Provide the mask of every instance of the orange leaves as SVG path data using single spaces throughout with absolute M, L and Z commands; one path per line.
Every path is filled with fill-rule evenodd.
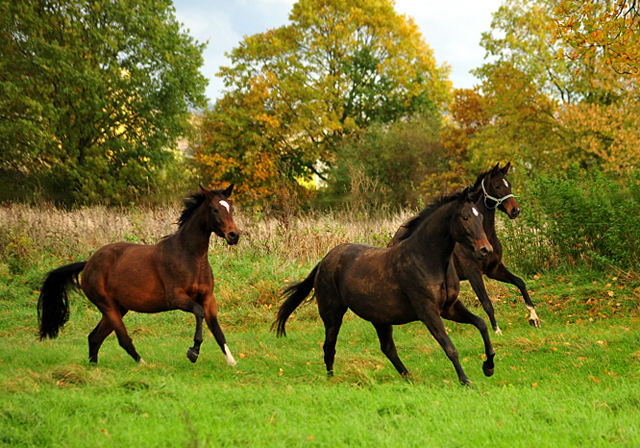
M 637 76 L 640 72 L 640 8 L 637 2 L 624 0 L 613 2 L 585 2 L 577 0 L 562 0 L 554 12 L 557 28 L 554 37 L 570 45 L 575 50 L 567 56 L 572 59 L 579 59 L 583 58 L 591 61 L 600 55 L 604 56 L 604 64 L 612 67 L 616 72 Z
M 344 140 L 355 136 L 376 120 L 386 124 L 424 112 L 425 107 L 443 109 L 450 96 L 447 66 L 437 66 L 432 49 L 426 44 L 414 22 L 395 12 L 392 0 L 371 2 L 366 0 L 336 1 L 300 0 L 294 4 L 288 25 L 246 38 L 231 53 L 232 66 L 220 69 L 227 91 L 211 111 L 206 112 L 201 128 L 202 140 L 196 151 L 196 160 L 215 181 L 228 181 L 258 189 L 256 195 L 266 200 L 283 182 L 295 188 L 295 178 L 308 178 L 320 161 L 328 166 L 335 162 L 338 149 Z M 202 156 L 215 154 L 221 157 L 210 159 Z

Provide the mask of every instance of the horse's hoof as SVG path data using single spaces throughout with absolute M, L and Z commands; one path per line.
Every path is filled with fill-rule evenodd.
M 529 323 L 532 327 L 536 328 L 540 328 L 541 326 L 540 320 L 538 319 L 529 319 Z
M 503 335 L 503 333 L 501 329 L 500 329 L 497 325 L 495 329 L 494 327 L 494 331 L 496 335 L 501 336 Z
M 471 383 L 468 378 L 462 378 L 458 381 L 460 381 L 460 384 L 466 387 L 470 388 L 472 387 Z
M 329 370 L 328 372 L 327 370 L 327 376 L 328 378 L 332 378 L 334 376 L 334 372 L 333 370 Z
M 494 374 L 494 364 L 488 365 L 487 362 L 483 362 L 483 367 L 482 365 L 483 372 L 485 376 L 490 377 Z
M 193 363 L 195 363 L 197 361 L 199 354 L 194 351 L 190 348 L 187 352 L 187 358 Z

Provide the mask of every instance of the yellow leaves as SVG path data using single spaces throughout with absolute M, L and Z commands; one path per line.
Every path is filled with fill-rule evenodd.
M 571 0 L 562 0 L 554 13 L 557 30 L 554 37 L 561 40 L 576 49 L 576 53 L 570 56 L 592 60 L 597 57 L 600 52 L 606 55 L 605 64 L 613 67 L 616 72 L 621 73 L 637 74 L 640 69 L 640 40 L 638 19 L 638 6 L 633 2 L 623 0 L 614 4 L 610 2 L 578 2 Z

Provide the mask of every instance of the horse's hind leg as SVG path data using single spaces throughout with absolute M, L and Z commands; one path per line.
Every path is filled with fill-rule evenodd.
M 205 303 L 204 309 L 206 322 L 213 335 L 225 356 L 226 361 L 229 366 L 235 366 L 236 362 L 226 342 L 226 339 L 217 319 L 217 305 L 214 297 L 212 295 Z
M 145 364 L 137 352 L 122 320 L 123 313 L 118 309 L 114 308 L 110 308 L 102 310 L 104 320 L 105 317 L 116 333 L 119 344 L 135 361 L 140 363 Z
M 483 363 L 483 371 L 486 376 L 492 376 L 494 372 L 494 362 L 495 352 L 492 346 L 487 326 L 484 320 L 467 309 L 463 303 L 459 300 L 456 300 L 452 305 L 442 310 L 442 316 L 446 319 L 461 323 L 466 323 L 474 325 L 481 332 L 485 347 L 485 352 L 487 359 Z
M 523 296 L 526 306 L 530 313 L 529 320 L 530 325 L 536 328 L 540 328 L 540 321 L 535 310 L 535 306 L 531 300 L 524 282 L 521 278 L 511 273 L 505 265 L 501 263 L 492 271 L 487 273 L 487 277 L 506 283 L 514 284 L 520 291 Z
M 496 321 L 494 308 L 485 286 L 481 272 L 474 270 L 468 274 L 468 279 L 476 295 L 480 301 L 491 323 L 493 329 L 496 334 L 501 335 L 502 333 Z
M 104 315 L 101 320 L 92 332 L 88 335 L 89 349 L 89 359 L 91 363 L 97 363 L 99 350 L 104 341 L 109 335 L 113 331 L 113 327 Z M 129 311 L 121 307 L 120 308 L 122 318 Z
M 399 358 L 397 352 L 393 338 L 393 329 L 392 325 L 378 324 L 373 324 L 378 334 L 382 351 L 392 363 L 402 377 L 407 376 L 408 372 L 406 368 Z
M 335 357 L 337 340 L 338 334 L 342 323 L 343 317 L 348 308 L 344 305 L 336 306 L 335 305 L 328 309 L 324 306 L 321 305 L 321 298 L 317 297 L 320 314 L 325 326 L 325 341 L 323 346 L 324 354 L 324 360 L 328 376 L 333 377 L 333 366 Z

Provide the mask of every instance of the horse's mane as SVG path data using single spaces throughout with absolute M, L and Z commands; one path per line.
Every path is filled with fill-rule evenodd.
M 479 191 L 482 180 L 488 175 L 491 170 L 488 170 L 479 174 L 474 184 L 461 191 L 455 192 L 449 195 L 444 195 L 434 200 L 417 215 L 400 226 L 405 229 L 405 232 L 399 235 L 395 244 L 410 237 L 420 226 L 425 221 L 444 205 L 452 202 L 456 200 L 460 200 L 464 197 L 470 194 L 474 194 Z
M 179 228 L 182 228 L 191 217 L 200 205 L 205 201 L 206 197 L 205 193 L 201 191 L 191 194 L 183 200 L 185 206 L 178 221 Z
M 474 184 L 470 187 L 472 192 L 474 193 L 480 190 L 481 186 L 481 183 L 484 178 L 492 172 L 492 168 L 483 172 L 479 173 L 476 180 Z

